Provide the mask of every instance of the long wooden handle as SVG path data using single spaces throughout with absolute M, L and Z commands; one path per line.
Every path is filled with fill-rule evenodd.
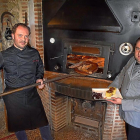
M 23 87 L 19 88 L 9 91 L 2 93 L 0 93 L 0 97 L 10 94 L 12 94 L 12 93 L 20 91 L 31 88 L 31 87 L 35 87 L 36 86 L 41 85 L 40 81 L 39 83 L 37 83 Z M 44 84 L 56 81 L 70 77 L 74 76 L 78 76 L 79 75 L 70 74 L 68 75 L 66 75 L 58 77 L 51 79 L 43 81 L 43 85 Z

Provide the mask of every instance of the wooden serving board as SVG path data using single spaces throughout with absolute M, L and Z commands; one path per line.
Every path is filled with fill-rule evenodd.
M 123 99 L 123 98 L 118 88 L 116 89 L 116 93 L 110 97 L 106 97 L 106 95 L 105 95 L 107 90 L 109 90 L 109 88 L 92 88 L 92 92 L 102 93 L 102 97 L 106 99 L 104 100 L 109 99 L 111 99 L 111 97 L 119 98 Z

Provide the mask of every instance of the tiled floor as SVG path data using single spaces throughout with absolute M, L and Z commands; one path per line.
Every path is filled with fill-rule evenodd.
M 42 140 L 41 135 L 40 137 L 40 133 L 38 129 L 37 129 L 33 131 L 29 130 L 31 131 L 26 131 L 28 139 L 29 140 Z M 2 138 L 0 138 L 0 140 L 2 139 L 3 140 L 3 138 L 6 138 L 4 140 L 17 140 L 16 136 L 14 134 L 10 134 L 10 135 Z
M 91 134 L 81 130 L 76 129 L 78 130 L 73 129 L 75 128 L 71 126 L 66 126 L 66 127 L 59 131 L 54 133 L 54 140 L 97 140 L 99 139 L 95 136 Z

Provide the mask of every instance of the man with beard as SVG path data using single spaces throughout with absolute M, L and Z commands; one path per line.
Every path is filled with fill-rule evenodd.
M 117 98 L 111 98 L 114 100 L 107 100 L 115 104 L 119 104 L 120 106 L 120 115 L 124 120 L 126 123 L 126 129 L 127 139 L 130 140 L 140 140 L 140 38 L 138 38 L 135 44 L 135 55 L 132 57 L 121 71 L 120 73 L 111 84 L 110 87 L 115 87 L 120 89 L 123 99 Z
M 42 61 L 38 52 L 35 48 L 30 47 L 28 44 L 30 32 L 30 28 L 24 24 L 22 23 L 18 23 L 13 26 L 12 32 L 12 36 L 14 43 L 11 47 L 4 51 L 0 54 L 1 58 L 0 65 L 2 69 L 3 67 L 4 73 L 5 83 L 6 87 L 5 88 L 5 92 L 9 90 L 26 86 L 32 84 L 40 82 L 42 84 L 37 87 L 40 89 L 44 88 L 43 79 L 42 81 L 44 74 L 44 70 Z M 26 135 L 25 130 L 33 130 L 31 129 L 39 128 L 43 140 L 52 140 L 50 129 L 42 103 L 39 95 L 38 94 L 36 87 L 34 87 L 21 91 L 17 92 L 4 96 L 2 96 L 6 106 L 7 112 L 8 124 L 8 128 L 9 132 L 15 132 L 16 136 L 17 136 L 18 140 L 27 140 L 27 136 Z

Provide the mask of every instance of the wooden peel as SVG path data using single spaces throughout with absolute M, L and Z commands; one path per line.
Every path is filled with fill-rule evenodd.
M 0 93 L 0 97 L 11 94 L 15 92 L 21 91 L 27 89 L 40 85 L 41 85 L 40 81 L 39 83 L 37 83 L 23 87 L 19 88 L 9 91 L 2 93 Z M 56 81 L 70 77 L 76 76 L 80 76 L 81 75 L 70 74 L 68 75 L 66 75 L 58 77 L 51 79 L 43 81 L 43 85 L 44 84 Z

